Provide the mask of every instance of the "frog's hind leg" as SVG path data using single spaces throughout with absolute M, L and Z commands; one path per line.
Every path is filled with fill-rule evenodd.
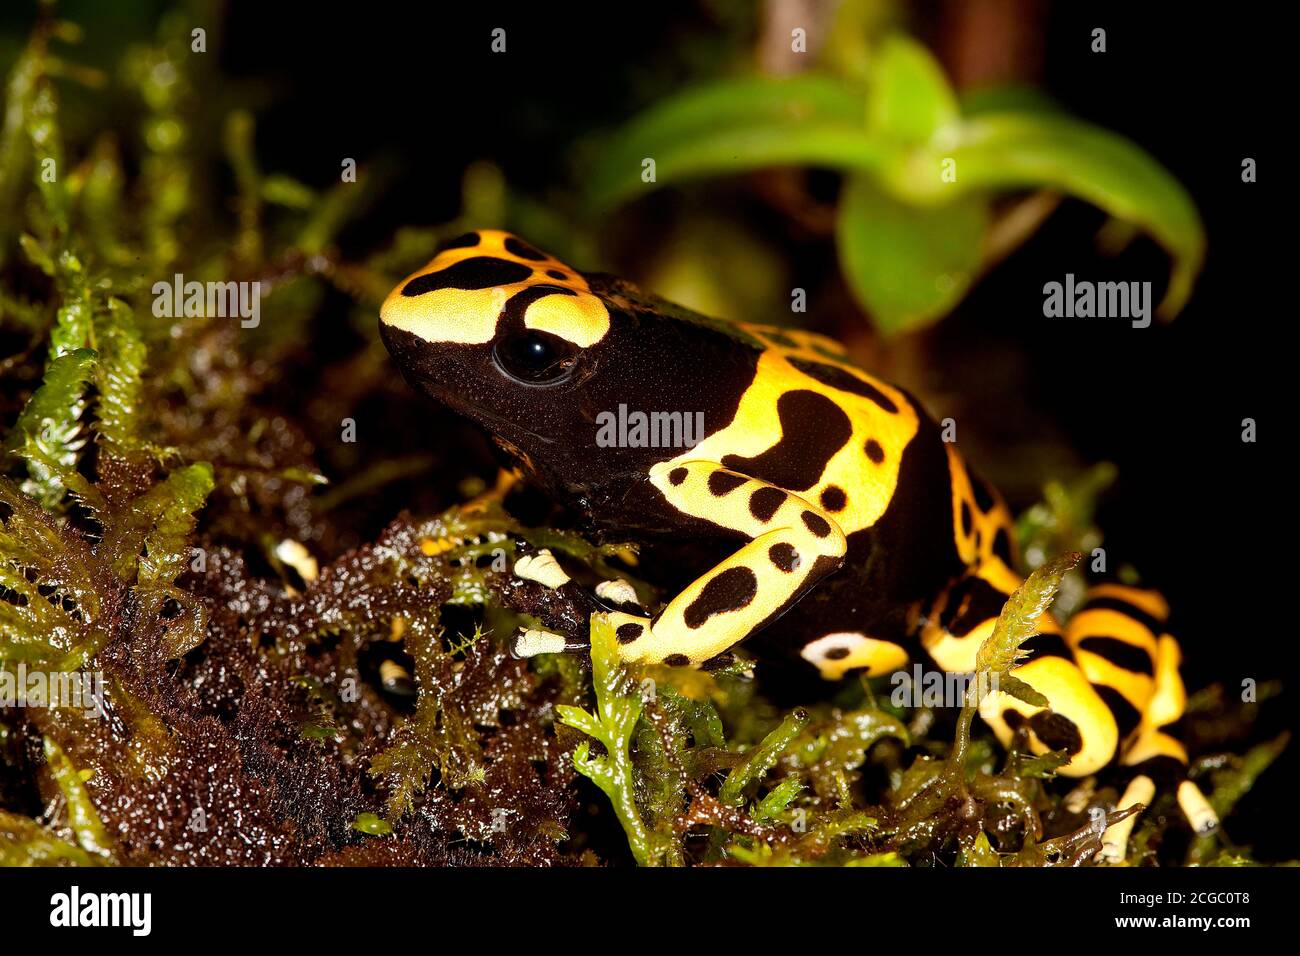
M 1070 759 L 1058 772 L 1067 776 L 1082 776 L 1094 772 L 1113 760 L 1119 741 L 1115 717 L 1084 671 L 1051 612 L 1043 612 L 1036 624 L 1037 631 L 1021 645 L 1027 657 L 1010 673 L 1049 699 L 1048 707 L 1033 705 L 995 688 L 981 701 L 980 712 L 1004 746 L 1009 746 L 1018 733 L 1026 733 L 1031 751 L 1039 755 L 1050 750 L 1066 751 Z M 937 665 L 949 672 L 974 672 L 977 650 L 993 631 L 1004 604 L 1023 580 L 996 554 L 974 567 L 952 584 L 921 620 L 921 643 Z
M 1157 643 L 1153 694 L 1144 714 L 1138 731 L 1124 749 L 1120 762 L 1131 776 L 1128 784 L 1116 807 L 1122 809 L 1140 803 L 1149 806 L 1160 790 L 1174 791 L 1179 806 L 1195 832 L 1202 835 L 1211 831 L 1219 824 L 1217 815 L 1197 785 L 1187 778 L 1187 753 L 1175 734 L 1185 709 L 1185 690 L 1179 673 L 1180 653 L 1176 640 L 1168 634 L 1161 634 Z M 1136 821 L 1134 814 L 1108 829 L 1103 839 L 1102 861 L 1114 864 L 1125 860 L 1128 841 Z
M 1197 834 L 1208 834 L 1218 826 L 1218 817 L 1197 785 L 1186 777 L 1186 757 L 1181 744 L 1169 735 L 1152 730 L 1144 732 L 1135 745 L 1131 754 L 1126 754 L 1120 763 L 1130 774 L 1127 786 L 1116 804 L 1116 809 L 1126 809 L 1138 804 L 1148 808 L 1161 791 L 1175 792 L 1180 808 Z M 1103 837 L 1100 860 L 1108 864 L 1120 864 L 1125 860 L 1129 840 L 1139 815 L 1134 814 L 1108 828 Z

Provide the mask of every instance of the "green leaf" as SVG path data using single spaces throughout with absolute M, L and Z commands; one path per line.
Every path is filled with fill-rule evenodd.
M 626 681 L 613 628 L 605 615 L 592 615 L 590 632 L 593 686 L 596 698 L 595 713 L 567 705 L 557 705 L 557 714 L 561 722 L 595 738 L 604 746 L 605 754 L 592 757 L 589 741 L 579 744 L 572 756 L 574 768 L 594 782 L 609 798 L 627 837 L 630 849 L 639 866 L 658 864 L 669 848 L 663 836 L 651 831 L 646 825 L 636 801 L 637 783 L 631 752 L 634 731 L 642 711 L 643 703 L 636 687 Z
M 142 373 L 146 358 L 146 348 L 136 326 L 131 308 L 123 301 L 113 298 L 109 300 L 109 319 L 95 326 L 100 338 L 103 357 L 96 378 L 99 394 L 96 412 L 98 420 L 96 430 L 110 448 L 120 454 L 141 449 L 144 445 L 138 420 L 143 394 Z
M 819 166 L 868 176 L 906 206 L 951 206 L 958 196 L 985 203 L 993 193 L 1030 189 L 1051 189 L 1088 201 L 1114 217 L 1149 233 L 1174 258 L 1170 284 L 1158 311 L 1163 318 L 1175 315 L 1185 303 L 1204 258 L 1205 236 L 1194 204 L 1177 180 L 1143 149 L 1120 135 L 1041 107 L 983 112 L 964 118 L 934 58 L 910 40 L 895 38 L 883 44 L 867 91 L 824 75 L 736 78 L 692 89 L 665 100 L 633 120 L 609 140 L 589 181 L 589 197 L 597 209 L 606 209 L 638 194 L 695 177 L 753 170 L 776 165 Z M 645 160 L 654 160 L 655 177 L 647 183 Z M 945 160 L 952 160 L 955 178 L 943 176 Z
M 1205 256 L 1205 235 L 1193 201 L 1177 180 L 1144 150 L 1118 134 L 1065 115 L 1041 112 L 990 113 L 970 118 L 953 128 L 948 145 L 914 152 L 905 164 L 890 166 L 885 172 L 885 185 L 900 197 L 917 202 L 949 202 L 954 188 L 967 194 L 1034 188 L 1054 189 L 1087 201 L 1120 220 L 1136 225 L 1160 243 L 1174 260 L 1170 282 L 1158 312 L 1164 319 L 1176 315 L 1186 302 Z M 953 160 L 956 180 L 945 183 L 939 175 L 944 158 Z
M 1068 763 L 1071 758 L 1071 754 L 1064 750 L 1052 750 L 1038 756 L 1028 758 L 1021 761 L 1016 768 L 1016 773 L 1022 777 L 1030 777 L 1044 779 L 1053 777 L 1058 769 Z M 1045 699 L 1041 704 L 1036 701 L 1027 701 L 1042 706 L 1048 706 Z
M 842 864 L 847 867 L 880 868 L 906 868 L 910 865 L 894 851 L 871 854 L 864 857 L 854 858 Z
M 764 822 L 776 819 L 795 798 L 804 787 L 803 782 L 796 776 L 791 776 L 783 780 L 764 796 L 754 808 L 752 815 L 757 822 Z
M 272 174 L 265 177 L 261 184 L 261 196 L 267 202 L 295 209 L 310 209 L 317 197 L 315 192 L 309 187 L 297 180 L 285 175 Z
M 20 247 L 30 262 L 42 271 L 46 275 L 51 277 L 55 276 L 56 268 L 53 260 L 45 249 L 35 237 L 23 232 L 19 238 Z
M 801 709 L 797 709 L 784 718 L 779 726 L 768 734 L 761 743 L 747 754 L 742 762 L 732 769 L 720 788 L 718 798 L 723 804 L 738 806 L 743 803 L 743 791 L 748 785 L 761 779 L 774 766 L 782 753 L 807 725 L 810 719 L 807 713 Z
M 47 366 L 43 382 L 26 405 L 5 440 L 5 451 L 27 460 L 29 480 L 23 483 L 23 491 L 35 498 L 48 510 L 55 509 L 62 500 L 66 490 L 71 487 L 94 511 L 101 507 L 100 496 L 76 470 L 79 455 L 87 440 L 81 418 L 86 409 L 85 392 L 95 372 L 99 356 L 91 349 L 78 349 L 53 357 Z
M 872 68 L 866 104 L 867 125 L 870 130 L 895 141 L 911 145 L 929 142 L 940 130 L 960 119 L 957 99 L 940 65 L 925 47 L 905 35 L 895 34 L 881 43 Z
M 117 574 L 125 580 L 134 579 L 144 589 L 171 583 L 181 571 L 188 554 L 186 541 L 196 524 L 195 513 L 202 507 L 214 484 L 211 464 L 200 462 L 178 469 L 129 503 L 125 514 L 105 533 L 102 549 L 109 557 Z
M 31 818 L 0 810 L 0 867 L 73 865 L 80 866 L 93 866 L 100 863 L 100 859 L 77 846 L 61 839 Z
M 870 176 L 854 175 L 847 179 L 841 198 L 837 223 L 837 243 L 841 266 L 852 292 L 883 333 L 896 333 L 920 327 L 946 315 L 962 298 L 979 271 L 988 210 L 985 198 L 968 194 L 942 206 L 917 207 L 887 195 Z
M 352 829 L 365 834 L 375 836 L 386 836 L 391 835 L 392 829 L 389 823 L 373 812 L 362 812 L 357 815 L 352 824 Z
M 49 737 L 44 737 L 45 757 L 51 773 L 63 794 L 66 803 L 68 823 L 76 835 L 78 843 L 86 852 L 103 857 L 110 856 L 111 842 L 79 772 L 73 765 L 60 746 Z
M 894 716 L 881 710 L 869 708 L 835 714 L 829 722 L 811 726 L 787 752 L 800 765 L 806 767 L 820 766 L 826 773 L 856 769 L 864 763 L 868 751 L 881 739 L 891 736 L 907 745 L 911 742 L 907 727 Z
M 1001 866 L 998 854 L 994 851 L 990 844 L 986 833 L 981 829 L 969 847 L 962 850 L 958 857 L 957 866 L 962 867 L 997 867 Z
M 1030 705 L 1042 707 L 1048 707 L 1050 703 L 1049 699 L 1022 680 L 1010 674 L 1005 674 L 1000 677 L 997 689 Z
M 873 168 L 881 164 L 891 147 L 878 137 L 867 136 L 862 91 L 830 77 L 811 73 L 792 77 L 745 77 L 694 88 L 661 102 L 618 131 L 606 145 L 590 181 L 589 194 L 597 208 L 607 208 L 643 192 L 696 177 L 755 169 L 778 164 L 819 165 L 834 168 Z M 644 160 L 654 159 L 655 181 L 643 182 Z
M 212 467 L 208 462 L 198 462 L 176 470 L 129 503 L 116 521 L 106 528 L 101 549 L 122 581 L 133 582 L 140 597 L 140 615 L 146 619 L 157 617 L 170 598 L 181 610 L 169 621 L 163 637 L 163 651 L 169 657 L 180 657 L 202 641 L 206 621 L 202 606 L 188 593 L 173 586 L 190 556 L 189 539 L 197 523 L 197 514 L 214 486 Z
M 5 441 L 6 450 L 20 454 L 29 442 L 40 442 L 45 434 L 66 435 L 78 431 L 80 414 L 84 409 L 83 394 L 90 381 L 98 358 L 96 353 L 89 349 L 79 349 L 54 358 L 47 366 L 42 384 L 34 393 L 22 411 Z M 62 460 L 62 452 L 56 452 L 55 457 Z
M 1246 794 L 1252 789 L 1258 778 L 1272 763 L 1280 757 L 1290 743 L 1290 732 L 1284 731 L 1272 740 L 1254 745 L 1248 752 L 1233 763 L 1212 775 L 1214 787 L 1209 797 L 1209 802 L 1221 819 L 1226 818 Z

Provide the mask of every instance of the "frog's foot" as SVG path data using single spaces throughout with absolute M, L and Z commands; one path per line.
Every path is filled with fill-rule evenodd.
M 595 597 L 605 604 L 608 610 L 634 614 L 645 615 L 646 610 L 640 601 L 634 587 L 627 581 L 623 579 L 601 581 L 595 586 Z
M 545 653 L 583 653 L 589 650 L 589 620 L 592 613 L 622 613 L 649 622 L 631 584 L 623 580 L 601 581 L 593 593 L 574 582 L 548 549 L 523 554 L 516 562 L 513 570 L 516 578 L 525 583 L 520 590 L 528 592 L 530 598 L 522 609 L 539 619 L 542 627 L 522 628 L 510 641 L 510 651 L 514 657 L 525 658 Z
M 838 680 L 851 670 L 860 670 L 865 677 L 871 678 L 899 670 L 908 662 L 909 654 L 903 647 L 890 641 L 873 638 L 859 631 L 847 629 L 830 631 L 804 645 L 799 652 L 802 658 L 817 667 L 824 680 Z
M 589 648 L 589 621 L 592 614 L 605 610 L 603 604 L 586 588 L 573 581 L 549 549 L 523 551 L 515 563 L 513 579 L 505 586 L 506 605 L 538 622 L 534 626 L 521 629 L 509 642 L 510 652 L 517 657 L 529 657 L 544 653 L 582 653 Z
M 588 651 L 590 647 L 589 638 L 569 636 L 540 628 L 522 628 L 509 640 L 509 651 L 514 658 L 528 658 L 542 654 L 579 653 Z
M 1158 792 L 1174 792 L 1180 809 L 1196 835 L 1207 835 L 1219 826 L 1218 816 L 1199 788 L 1187 775 L 1188 754 L 1177 736 L 1178 723 L 1184 712 L 1186 695 L 1178 670 L 1179 652 L 1175 638 L 1163 633 L 1158 639 L 1155 668 L 1155 688 L 1141 727 L 1124 748 L 1120 762 L 1133 776 L 1118 806 L 1119 810 L 1136 803 L 1149 805 Z M 1109 828 L 1103 840 L 1102 861 L 1115 865 L 1124 861 L 1135 816 Z
M 570 578 L 550 550 L 545 548 L 534 552 L 523 553 L 516 561 L 513 569 L 516 577 L 538 583 L 549 589 L 558 590 L 570 582 Z
M 1186 776 L 1186 764 L 1176 756 L 1165 753 L 1145 760 L 1131 766 L 1134 775 L 1116 805 L 1116 810 L 1123 810 L 1137 805 L 1150 806 L 1159 791 L 1173 792 L 1188 823 L 1198 836 L 1209 834 L 1219 826 L 1219 818 L 1197 785 Z M 1123 865 L 1127 854 L 1129 840 L 1137 819 L 1137 813 L 1109 827 L 1103 837 L 1100 862 L 1110 865 Z M 1148 731 L 1143 737 L 1148 738 L 1155 733 Z

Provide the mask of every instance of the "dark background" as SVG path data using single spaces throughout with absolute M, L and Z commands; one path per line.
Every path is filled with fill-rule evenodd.
M 1176 322 L 1135 333 L 1121 323 L 1060 323 L 1042 318 L 1042 284 L 1065 276 L 1152 279 L 1159 299 L 1168 262 L 1153 244 L 1138 240 L 1117 261 L 1099 258 L 1092 238 L 1103 216 L 1080 203 L 1067 203 L 1029 243 L 980 283 L 931 337 L 938 360 L 998 343 L 1014 350 L 1015 362 L 935 385 L 973 390 L 978 421 L 1015 445 L 1049 419 L 1083 462 L 1113 460 L 1121 475 L 1101 514 L 1109 554 L 1138 568 L 1172 600 L 1188 687 L 1295 676 L 1294 633 L 1288 596 L 1294 588 L 1293 489 L 1284 447 L 1284 387 L 1294 379 L 1286 327 L 1293 319 L 1293 270 L 1282 262 L 1292 246 L 1279 139 L 1292 117 L 1282 71 L 1289 67 L 1288 28 L 1269 7 L 1217 9 L 1202 15 L 1181 4 L 1062 4 L 1046 7 L 1040 73 L 1043 88 L 1074 114 L 1131 137 L 1174 173 L 1196 200 L 1208 232 L 1209 256 L 1190 305 Z M 571 144 L 593 130 L 616 125 L 674 84 L 697 77 L 700 51 L 738 9 L 732 4 L 632 5 L 365 4 L 340 7 L 233 0 L 216 48 L 234 100 L 258 112 L 258 154 L 263 165 L 322 187 L 337 179 L 339 156 L 395 160 L 394 175 L 380 202 L 341 239 L 345 250 L 362 253 L 383 244 L 398 225 L 443 222 L 458 213 L 461 175 L 468 162 L 487 157 L 501 166 L 511 187 L 543 198 L 572 190 Z M 1296 834 L 1275 832 L 1287 814 L 1297 761 L 1292 749 L 1236 812 L 1227 830 L 1239 843 L 1264 842 L 1274 858 L 1297 855 Z M 123 19 L 116 4 L 64 3 L 63 12 L 87 28 L 89 51 L 123 42 L 164 3 L 122 4 L 136 15 Z M 909 27 L 929 43 L 942 39 L 951 4 L 921 3 Z M 790 249 L 796 274 L 830 255 L 824 247 Z M 6 35 L 21 36 L 27 13 L 11 3 L 0 17 Z M 498 25 L 508 30 L 509 55 L 489 53 L 489 32 Z M 1290 725 L 1288 695 L 1267 710 L 1270 727 Z M 1106 27 L 1109 51 L 1099 56 L 1088 49 L 1093 26 Z M 1031 415 L 1020 415 L 1002 400 L 1008 379 Z M 1241 183 L 1241 160 L 1258 160 L 1260 183 Z M 1258 421 L 1259 443 L 1241 443 L 1241 420 Z M 990 407 L 979 413 L 979 395 L 987 389 Z

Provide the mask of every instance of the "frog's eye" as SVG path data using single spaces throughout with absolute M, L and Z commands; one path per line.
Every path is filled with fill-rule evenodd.
M 493 354 L 497 366 L 508 376 L 524 384 L 533 385 L 556 384 L 570 376 L 576 361 L 576 347 L 558 336 L 535 330 L 525 330 L 508 334 L 495 343 Z

